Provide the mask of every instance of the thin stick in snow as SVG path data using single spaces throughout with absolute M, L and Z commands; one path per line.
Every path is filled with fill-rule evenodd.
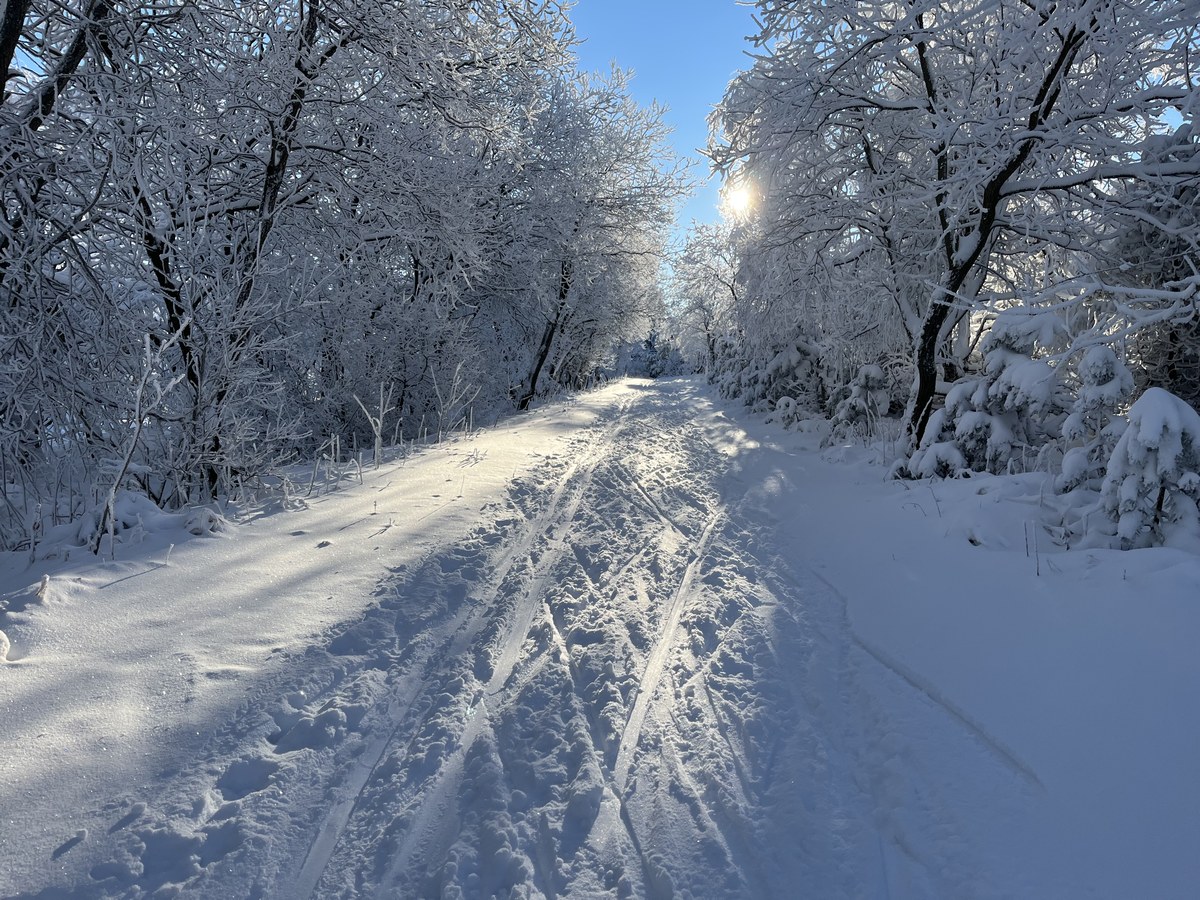
M 381 382 L 379 388 L 379 402 L 377 415 L 373 415 L 367 409 L 357 395 L 352 395 L 367 419 L 372 429 L 374 437 L 374 452 L 375 468 L 378 469 L 381 463 L 383 442 L 383 428 L 386 415 L 394 410 L 391 402 L 394 385 L 390 384 L 386 386 Z M 396 424 L 397 433 L 400 425 L 399 419 Z
M 306 496 L 313 497 L 313 492 L 316 487 L 317 475 L 324 448 L 324 443 L 317 450 L 314 460 L 314 465 L 311 475 L 309 488 Z

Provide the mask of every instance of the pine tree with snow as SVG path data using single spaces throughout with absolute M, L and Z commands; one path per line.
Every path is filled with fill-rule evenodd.
M 1040 353 L 1059 342 L 1063 335 L 1063 322 L 1053 314 L 1014 309 L 998 317 L 984 343 L 984 373 L 958 381 L 948 392 L 944 407 L 933 414 L 921 443 L 907 467 L 915 477 L 942 477 L 982 470 L 996 474 L 1027 468 L 1021 457 L 1025 451 L 1045 445 L 1048 435 L 1054 433 L 1065 405 L 1056 367 Z
M 775 341 L 755 347 L 728 337 L 717 342 L 717 362 L 712 380 L 717 384 L 722 395 L 731 399 L 739 398 L 753 410 L 768 414 L 770 420 L 789 425 L 820 408 L 824 390 L 820 370 L 821 351 L 816 342 L 808 338 L 802 329 L 797 328 L 792 339 L 787 341 Z
M 1129 423 L 1113 450 L 1101 489 L 1101 506 L 1116 523 L 1117 535 L 1124 549 L 1161 544 L 1181 532 L 1200 538 L 1200 423 L 1200 414 L 1181 399 L 1161 388 L 1150 388 L 1130 408 Z
M 887 378 L 881 366 L 871 364 L 861 366 L 849 385 L 847 395 L 838 403 L 831 420 L 833 426 L 830 441 L 843 440 L 855 434 L 868 438 L 874 433 L 880 419 L 888 412 L 891 400 Z
M 1067 448 L 1064 454 L 1058 488 L 1064 492 L 1082 487 L 1097 489 L 1105 475 L 1108 460 L 1126 426 L 1124 419 L 1119 416 L 1119 410 L 1128 400 L 1134 388 L 1133 375 L 1111 347 L 1100 345 L 1087 350 L 1078 365 L 1077 372 L 1080 384 L 1070 413 L 1062 425 L 1061 434 Z

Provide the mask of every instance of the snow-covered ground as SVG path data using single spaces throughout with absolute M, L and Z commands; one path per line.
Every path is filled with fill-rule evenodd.
M 115 563 L 76 553 L 67 561 L 2 560 L 0 628 L 11 644 L 0 668 L 0 897 L 643 897 L 748 898 L 1194 897 L 1200 880 L 1200 653 L 1200 558 L 1174 550 L 1059 552 L 1040 526 L 1047 498 L 1036 476 L 909 484 L 885 480 L 887 460 L 859 446 L 820 451 L 818 435 L 788 433 L 755 422 L 695 380 L 629 381 L 389 464 L 291 511 L 259 516 L 213 536 L 189 537 L 178 518 L 148 519 L 144 542 L 119 546 Z

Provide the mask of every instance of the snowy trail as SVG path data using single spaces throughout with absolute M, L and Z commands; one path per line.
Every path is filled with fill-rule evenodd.
M 393 697 L 386 717 L 396 725 L 378 738 L 356 763 L 356 777 L 348 787 L 346 795 L 324 820 L 319 835 L 308 852 L 295 887 L 295 897 L 312 896 L 343 829 L 362 797 L 362 792 L 397 733 L 417 693 L 426 683 L 409 680 L 402 695 Z M 534 537 L 552 525 L 561 514 L 558 509 L 565 504 L 578 503 L 578 494 L 569 498 L 565 496 L 574 476 L 603 449 L 602 443 L 597 450 L 573 463 L 558 485 L 545 510 L 530 526 L 527 536 L 514 542 L 501 558 L 489 580 L 491 590 L 498 589 L 508 577 L 513 567 L 527 558 Z M 467 648 L 474 633 L 468 626 L 471 615 L 479 608 L 465 607 L 446 630 L 454 637 L 445 656 L 452 659 L 461 655 Z M 509 639 L 505 656 L 479 699 L 479 703 L 495 692 L 492 685 L 502 682 L 501 673 L 511 672 L 521 643 Z M 536 608 L 528 602 L 513 624 L 512 632 L 525 634 Z M 429 664 L 429 653 L 420 662 L 421 669 Z
M 767 587 L 767 531 L 741 514 L 746 485 L 734 474 L 740 451 L 722 452 L 696 422 L 707 413 L 718 430 L 731 427 L 715 413 L 660 387 L 641 387 L 511 493 L 517 520 L 494 546 L 472 591 L 488 601 L 451 624 L 446 650 L 430 653 L 407 701 L 390 705 L 386 742 L 373 746 L 338 815 L 327 816 L 297 883 L 278 882 L 270 893 L 281 896 L 784 896 L 797 883 L 812 884 L 824 896 L 859 896 L 863 872 L 882 869 L 872 798 L 857 788 L 843 734 L 828 735 L 846 714 L 840 672 L 811 697 L 792 687 L 805 676 L 772 650 L 772 639 L 803 648 L 814 640 L 800 631 L 778 637 L 780 615 L 802 615 L 803 597 L 780 598 Z M 822 646 L 830 659 L 845 653 L 841 619 L 831 606 L 822 627 L 835 633 Z M 780 829 L 789 831 L 799 852 L 770 854 Z M 883 874 L 867 878 L 876 894 Z
M 110 806 L 103 826 L 62 851 L 61 896 L 326 898 L 335 897 L 786 897 L 989 896 L 970 877 L 978 862 L 938 794 L 938 763 L 911 754 L 905 733 L 923 728 L 995 796 L 1036 791 L 1028 776 L 922 688 L 864 649 L 851 630 L 843 598 L 808 567 L 803 548 L 782 543 L 777 523 L 795 514 L 789 457 L 750 438 L 693 382 L 631 382 L 593 395 L 586 416 L 546 418 L 537 458 L 503 457 L 497 445 L 459 445 L 455 465 L 511 466 L 516 477 L 494 479 L 472 528 L 441 526 L 376 584 L 373 602 L 268 673 L 211 734 L 144 790 Z M 392 531 L 396 549 L 415 539 L 441 499 L 434 494 Z M 338 532 L 373 527 L 351 507 Z

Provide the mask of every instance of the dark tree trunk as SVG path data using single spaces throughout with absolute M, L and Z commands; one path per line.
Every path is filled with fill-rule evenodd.
M 948 196 L 942 188 L 950 179 L 953 167 L 945 144 L 935 147 L 938 213 L 947 272 L 945 283 L 935 296 L 925 317 L 914 353 L 916 375 L 907 431 L 915 448 L 920 444 L 932 413 L 938 373 L 938 353 L 943 328 L 964 285 L 978 264 L 986 262 L 1007 183 L 1025 165 L 1038 141 L 1031 136 L 1017 141 L 1010 156 L 982 185 L 978 215 L 974 228 L 965 234 L 955 233 L 946 209 Z M 1027 134 L 1036 134 L 1043 126 L 1055 108 L 1066 78 L 1095 25 L 1094 11 L 1087 27 L 1074 26 L 1061 36 L 1060 50 L 1045 72 L 1026 125 Z M 919 40 L 915 45 L 931 111 L 938 102 L 938 94 L 926 44 Z M 963 237 L 975 241 L 970 252 L 960 255 Z M 920 15 L 916 21 L 923 25 Z
M 534 366 L 530 375 L 526 389 L 518 400 L 518 410 L 527 410 L 537 392 L 538 380 L 552 349 L 553 343 L 564 313 L 572 282 L 573 269 L 570 262 L 565 260 L 561 265 L 557 306 L 553 318 L 546 324 L 535 358 Z
M 30 5 L 31 0 L 8 0 L 4 5 L 3 16 L 0 20 L 0 77 L 4 80 L 5 90 L 3 99 L 7 99 L 7 82 L 13 58 L 16 50 L 26 14 Z
M 926 316 L 917 345 L 915 356 L 916 379 L 914 403 L 909 427 L 915 447 L 920 444 L 932 412 L 937 380 L 937 353 L 940 331 L 947 317 L 950 308 L 948 304 L 940 303 Z
M 938 352 L 944 339 L 942 332 L 954 308 L 954 298 L 959 295 L 975 263 L 973 258 L 969 264 L 951 270 L 946 286 L 939 290 L 926 314 L 915 350 L 914 361 L 916 372 L 913 403 L 908 428 L 914 447 L 918 446 L 923 438 L 932 412 L 939 370 Z M 984 224 L 988 227 L 990 236 L 991 219 L 987 218 Z

